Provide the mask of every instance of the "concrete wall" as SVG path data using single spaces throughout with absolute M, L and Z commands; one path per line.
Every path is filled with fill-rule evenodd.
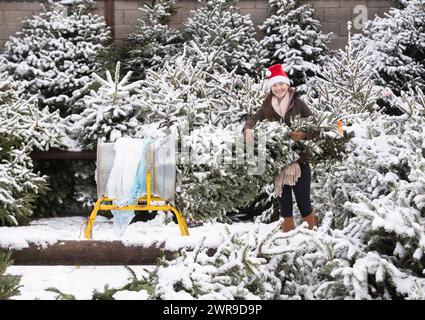
M 330 46 L 332 49 L 343 47 L 347 39 L 347 20 L 353 21 L 358 16 L 359 12 L 362 8 L 367 9 L 367 17 L 372 19 L 375 15 L 382 16 L 387 12 L 391 4 L 391 0 L 362 0 L 358 1 L 350 0 L 311 0 L 306 2 L 312 3 L 316 11 L 315 16 L 322 24 L 322 30 L 325 32 L 333 32 L 335 36 Z M 24 19 L 38 13 L 42 10 L 40 4 L 43 0 L 34 1 L 4 0 L 0 0 L 0 47 L 2 47 L 9 36 L 21 30 Z M 137 0 L 115 0 L 114 7 L 115 36 L 118 42 L 121 42 L 129 32 L 131 32 L 137 19 L 142 15 L 138 7 L 142 6 L 143 1 Z M 241 14 L 250 14 L 255 25 L 261 24 L 267 17 L 269 13 L 268 0 L 239 0 L 238 7 Z M 179 27 L 191 14 L 191 10 L 195 10 L 200 5 L 197 0 L 177 0 L 177 13 L 170 22 L 170 26 L 175 27 Z M 98 0 L 96 6 L 96 14 L 105 15 L 105 0 Z M 354 33 L 361 30 L 353 28 Z M 258 33 L 256 37 L 260 38 L 262 34 Z

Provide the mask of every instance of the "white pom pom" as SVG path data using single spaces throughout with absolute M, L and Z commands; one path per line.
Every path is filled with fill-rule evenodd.
M 266 72 L 266 76 L 269 77 L 271 76 L 271 71 L 267 69 Z

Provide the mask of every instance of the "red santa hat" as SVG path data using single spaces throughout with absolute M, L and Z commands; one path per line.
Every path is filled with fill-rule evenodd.
M 275 84 L 281 82 L 285 83 L 289 85 L 290 85 L 290 81 L 281 64 L 276 64 L 271 66 L 267 69 L 266 74 L 269 78 L 268 81 L 268 87 L 270 88 Z

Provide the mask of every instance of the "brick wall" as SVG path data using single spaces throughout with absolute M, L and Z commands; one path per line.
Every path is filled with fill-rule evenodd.
M 367 18 L 372 19 L 376 15 L 383 17 L 385 12 L 388 12 L 391 2 L 390 0 L 316 0 L 311 2 L 315 10 L 315 16 L 321 23 L 323 32 L 333 32 L 335 37 L 332 41 L 330 46 L 332 49 L 344 47 L 347 41 L 347 21 L 353 21 L 359 13 L 359 11 L 355 11 L 356 6 L 362 6 L 364 6 L 367 10 Z M 361 32 L 361 28 L 352 28 L 353 33 Z M 361 9 L 360 7 L 356 9 Z
M 368 17 L 372 18 L 376 15 L 383 16 L 388 10 L 392 0 L 362 0 L 358 1 L 350 0 L 311 0 L 305 2 L 310 2 L 314 7 L 316 11 L 315 16 L 322 24 L 322 30 L 325 32 L 333 32 L 335 36 L 330 45 L 331 49 L 343 47 L 347 39 L 347 20 L 353 21 L 358 14 L 354 10 L 356 6 L 363 5 L 367 8 Z M 43 0 L 34 1 L 4 0 L 0 0 L 0 47 L 2 47 L 9 36 L 21 30 L 24 19 L 38 13 L 42 10 L 40 4 Z M 141 16 L 141 12 L 137 9 L 144 3 L 140 0 L 115 0 L 114 5 L 114 31 L 117 42 L 121 42 L 129 32 L 131 32 L 137 20 Z M 259 25 L 265 20 L 269 13 L 268 0 L 240 0 L 238 4 L 239 12 L 243 14 L 250 14 L 255 25 Z M 169 26 L 176 27 L 181 25 L 191 14 L 190 10 L 194 10 L 200 5 L 196 0 L 177 0 L 177 14 L 173 16 Z M 96 13 L 103 16 L 105 12 L 105 0 L 98 0 L 96 4 Z M 261 36 L 257 29 L 259 39 Z M 354 32 L 359 31 L 354 29 Z

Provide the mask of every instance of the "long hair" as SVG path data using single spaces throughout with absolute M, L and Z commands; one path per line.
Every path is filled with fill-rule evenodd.
M 272 110 L 272 106 L 271 102 L 273 95 L 274 94 L 270 91 L 264 99 L 262 104 L 262 108 L 264 113 L 264 117 L 268 120 L 273 120 Z

